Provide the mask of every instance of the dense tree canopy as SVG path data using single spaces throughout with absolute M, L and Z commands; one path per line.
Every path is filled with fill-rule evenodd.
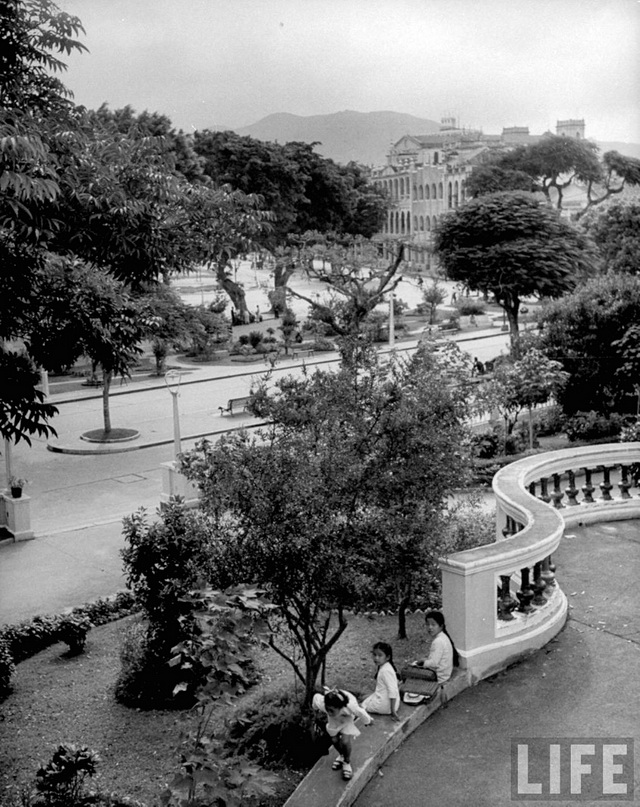
M 363 604 L 363 595 L 383 585 L 392 589 L 400 606 L 429 595 L 414 585 L 425 564 L 434 564 L 448 492 L 464 481 L 465 390 L 446 383 L 448 369 L 426 350 L 406 364 L 397 364 L 389 376 L 381 371 L 373 355 L 356 367 L 281 380 L 270 392 L 263 386 L 256 391 L 253 411 L 271 423 L 254 438 L 245 433 L 230 433 L 214 446 L 205 443 L 186 455 L 182 468 L 203 489 L 202 504 L 220 536 L 218 565 L 222 586 L 239 579 L 264 585 L 303 654 L 303 663 L 285 642 L 276 641 L 276 647 L 294 666 L 309 699 L 327 653 L 347 626 L 346 607 Z
M 595 243 L 602 258 L 605 270 L 622 273 L 635 274 L 640 273 L 640 199 L 615 201 L 591 211 L 581 219 L 581 224 Z
M 517 358 L 519 350 L 518 316 L 522 298 L 530 296 L 557 297 L 573 289 L 581 277 L 591 269 L 591 258 L 586 239 L 578 230 L 531 194 L 520 192 L 502 192 L 479 197 L 441 218 L 435 235 L 434 246 L 448 278 L 465 284 L 471 289 L 494 295 L 497 302 L 504 308 L 510 324 L 512 355 Z
M 592 410 L 604 414 L 614 411 L 632 411 L 635 406 L 635 387 L 638 379 L 634 374 L 621 371 L 627 361 L 626 348 L 632 346 L 632 338 L 624 342 L 624 337 L 640 320 L 640 279 L 624 275 L 609 274 L 592 279 L 558 301 L 545 304 L 541 320 L 543 329 L 542 344 L 547 355 L 560 362 L 569 375 L 568 382 L 559 394 L 559 400 L 567 414 Z
M 468 193 L 474 197 L 502 190 L 518 190 L 539 191 L 560 210 L 563 206 L 564 192 L 572 183 L 584 188 L 585 200 L 583 211 L 622 191 L 624 187 L 640 185 L 640 160 L 624 156 L 614 151 L 606 152 L 600 161 L 598 156 L 599 148 L 591 141 L 545 134 L 538 142 L 528 145 L 523 145 L 501 153 L 489 163 L 475 168 L 467 183 Z
M 371 236 L 378 230 L 386 204 L 384 197 L 368 182 L 364 169 L 353 162 L 343 167 L 314 152 L 314 144 L 290 142 L 283 145 L 261 141 L 229 131 L 215 132 L 206 130 L 194 133 L 194 149 L 204 161 L 204 173 L 218 185 L 226 184 L 247 194 L 259 194 L 265 207 L 274 214 L 273 229 L 262 241 L 269 249 L 309 230 L 333 231 Z

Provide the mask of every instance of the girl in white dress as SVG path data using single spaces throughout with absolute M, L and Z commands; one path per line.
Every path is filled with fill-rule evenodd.
M 333 770 L 342 770 L 342 779 L 351 780 L 353 773 L 351 763 L 351 741 L 361 734 L 355 723 L 356 718 L 362 718 L 364 725 L 371 725 L 373 720 L 367 712 L 360 706 L 352 693 L 338 689 L 328 690 L 325 686 L 325 694 L 315 694 L 312 701 L 313 708 L 327 715 L 326 730 L 338 754 L 332 765 Z
M 395 722 L 399 720 L 398 713 L 400 702 L 397 674 L 393 661 L 393 652 L 391 646 L 384 642 L 379 642 L 373 645 L 373 660 L 377 667 L 375 692 L 363 701 L 362 706 L 368 713 L 383 714 L 390 714 Z

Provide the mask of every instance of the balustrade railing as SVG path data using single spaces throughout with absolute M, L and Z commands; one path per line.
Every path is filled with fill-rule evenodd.
M 622 443 L 563 450 L 528 457 L 499 470 L 493 481 L 497 514 L 496 543 L 454 554 L 441 561 L 443 585 L 443 605 L 449 629 L 458 647 L 463 664 L 473 679 L 486 677 L 531 650 L 543 646 L 563 627 L 567 611 L 566 598 L 557 580 L 553 555 L 567 526 L 640 517 L 640 466 L 640 443 Z

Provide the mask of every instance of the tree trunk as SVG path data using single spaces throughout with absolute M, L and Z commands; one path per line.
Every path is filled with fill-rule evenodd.
M 225 292 L 227 293 L 233 305 L 242 317 L 248 310 L 246 302 L 245 291 L 243 287 L 226 274 L 225 265 L 218 264 L 216 267 L 216 278 Z
M 399 604 L 398 613 L 398 632 L 397 639 L 407 639 L 406 622 L 406 610 L 408 603 L 407 599 L 402 599 Z
M 112 429 L 110 417 L 109 400 L 109 395 L 110 387 L 113 375 L 112 371 L 106 371 L 103 367 L 103 389 L 102 394 L 103 410 L 104 432 L 105 434 L 109 434 Z
M 274 276 L 274 289 L 286 287 L 290 278 L 294 273 L 297 267 L 295 262 L 291 259 L 277 258 L 275 263 Z
M 499 303 L 505 311 L 509 325 L 510 333 L 510 353 L 513 360 L 518 360 L 520 357 L 520 339 L 518 317 L 518 313 L 520 304 L 519 300 L 514 301 L 504 300 Z
M 528 406 L 529 420 L 529 445 L 530 449 L 533 449 L 534 445 L 533 427 L 532 408 L 531 406 Z

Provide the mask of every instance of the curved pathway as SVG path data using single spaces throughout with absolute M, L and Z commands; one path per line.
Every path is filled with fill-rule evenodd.
M 640 596 L 637 589 L 640 566 L 640 522 L 629 521 L 596 525 L 569 531 L 554 558 L 557 576 L 570 601 L 570 617 L 564 630 L 546 647 L 523 662 L 467 690 L 429 718 L 391 756 L 356 801 L 357 807 L 456 807 L 513 807 L 511 784 L 511 738 L 596 738 L 633 737 L 640 757 L 640 688 L 637 683 L 640 666 Z M 547 805 L 603 804 L 602 800 L 583 800 L 535 801 Z M 606 804 L 626 804 L 630 801 L 607 800 Z M 561 766 L 561 776 L 568 772 Z

